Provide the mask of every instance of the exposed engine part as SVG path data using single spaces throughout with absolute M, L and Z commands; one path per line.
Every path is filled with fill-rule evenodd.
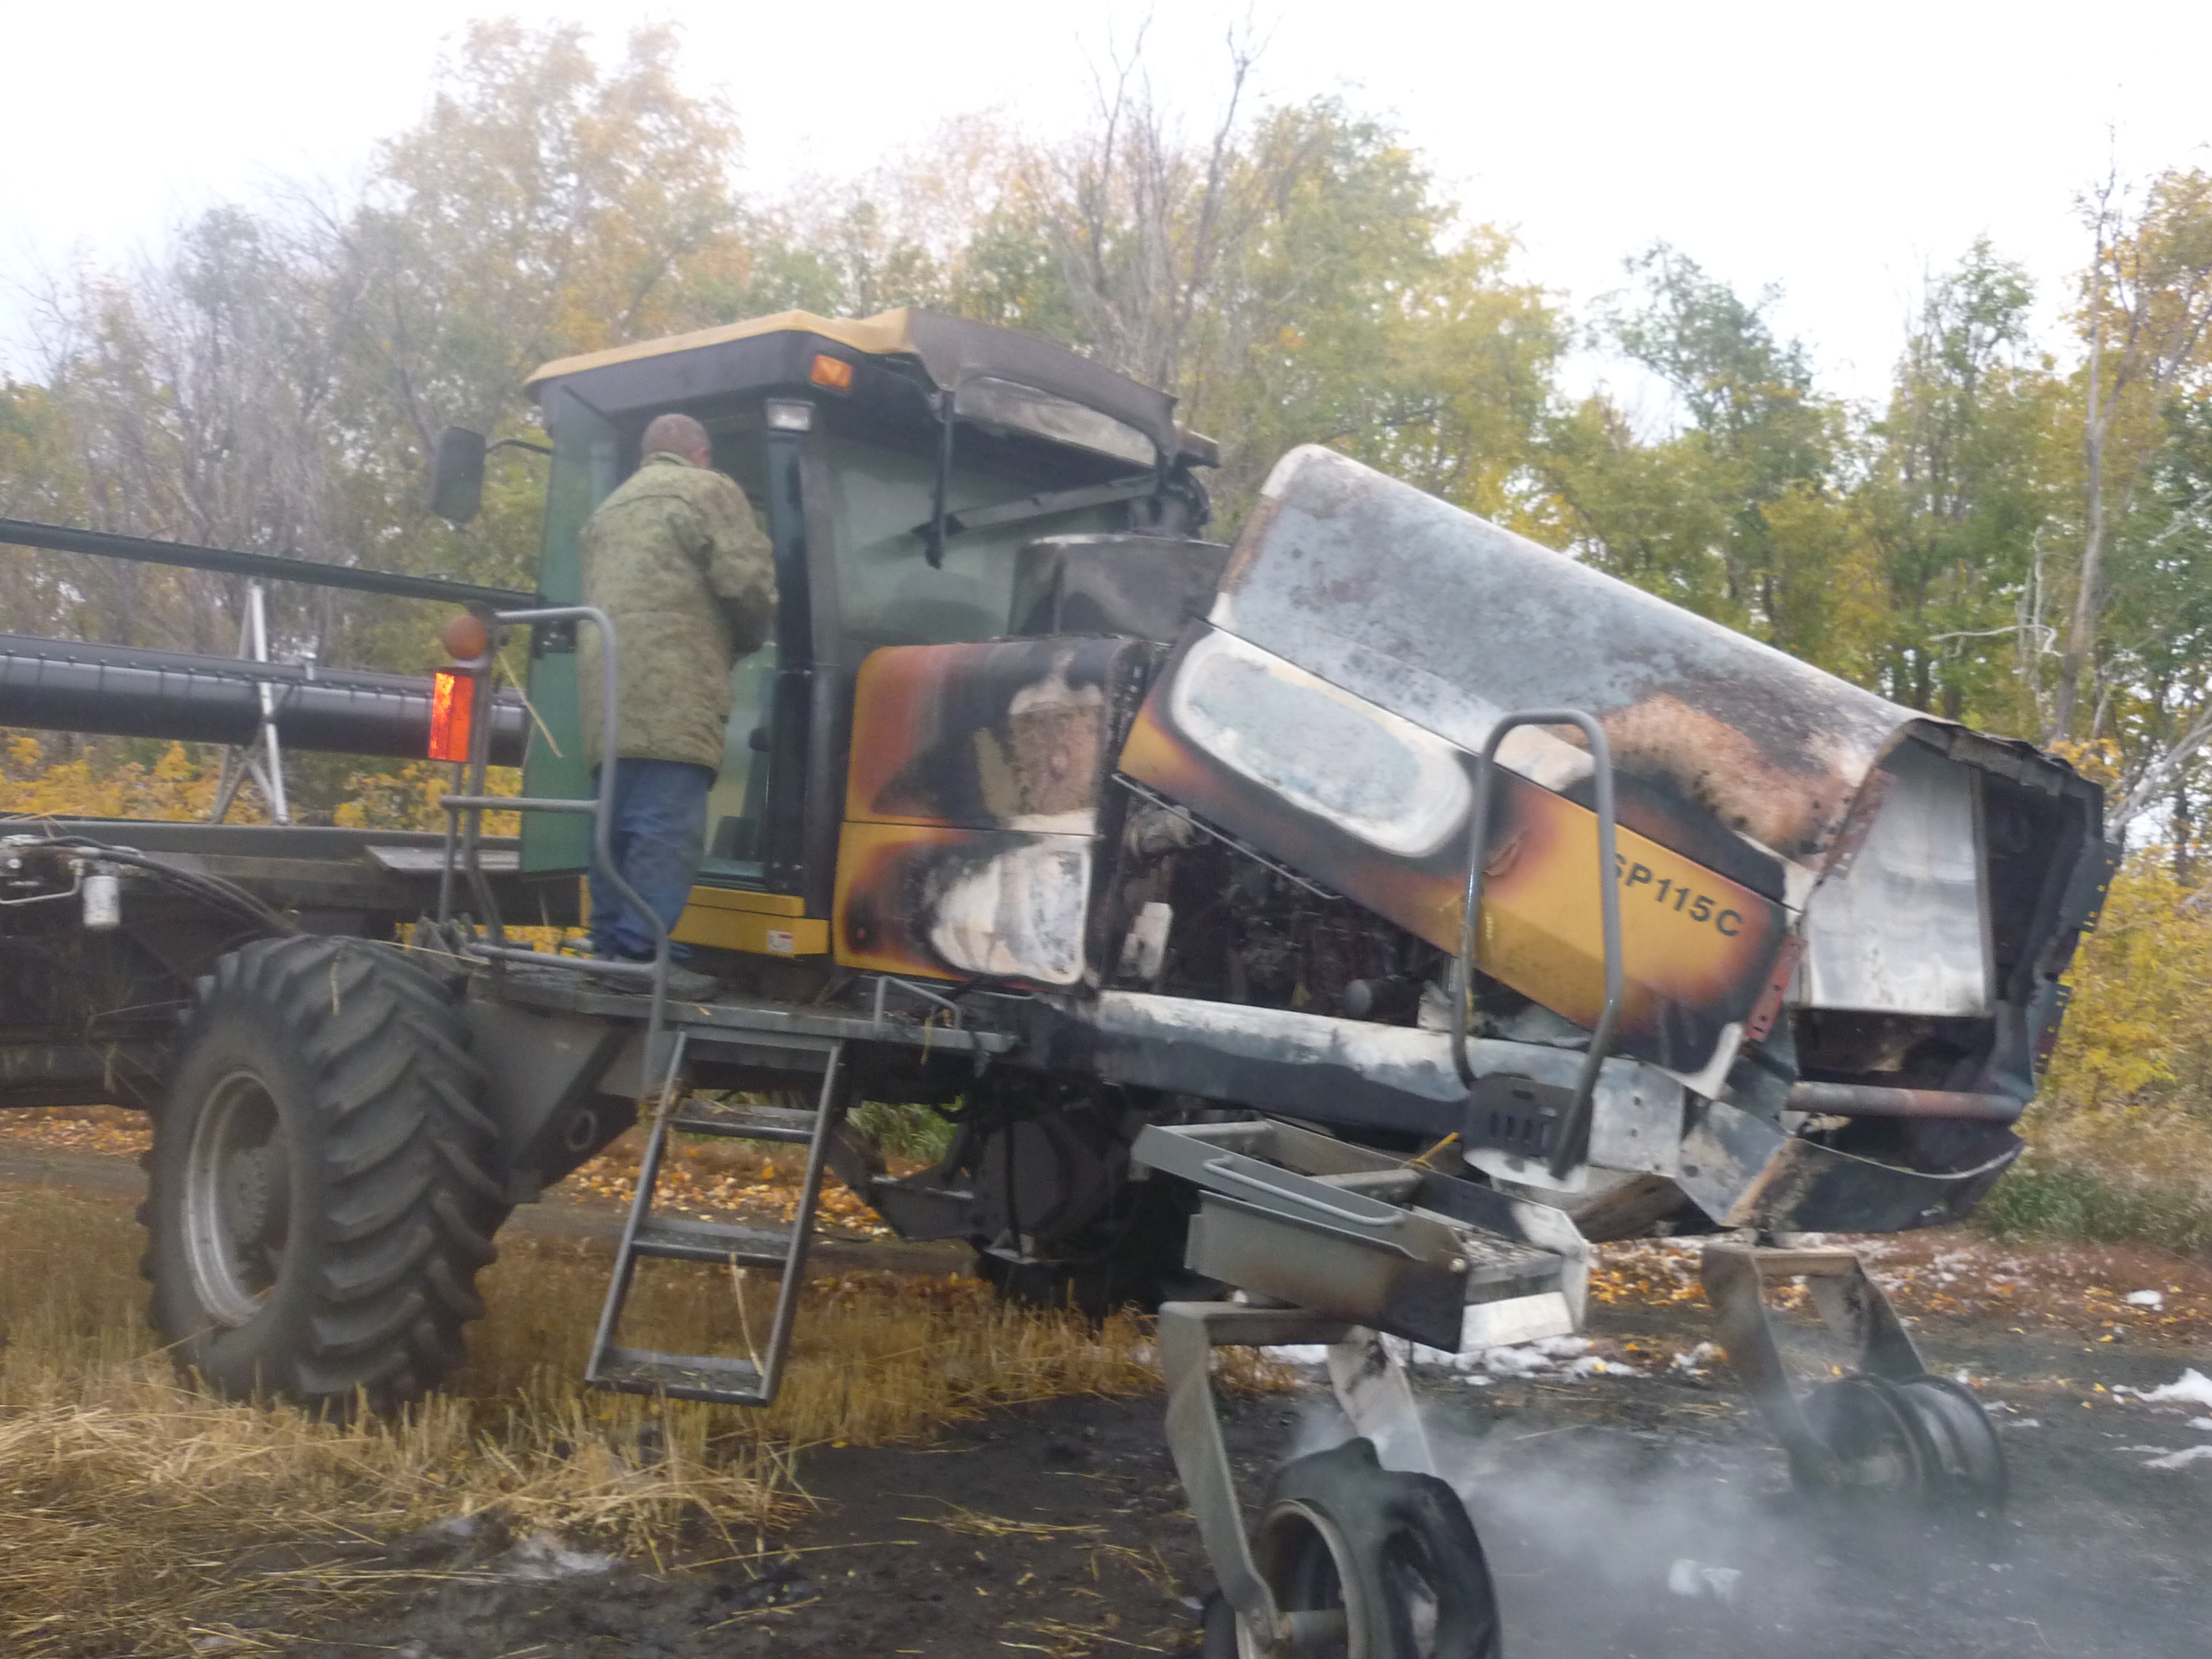
M 1424 988 L 1440 970 L 1443 953 L 1386 921 L 1281 868 L 1206 823 L 1139 790 L 1121 838 L 1116 887 L 1127 922 L 1117 965 L 1117 983 L 1231 1003 L 1303 1010 L 1387 1024 L 1412 1024 L 1419 1016 Z
M 1173 906 L 1156 900 L 1143 904 L 1125 939 L 1119 968 L 1121 977 L 1149 984 L 1157 981 L 1164 965 L 1167 943 L 1173 920 Z

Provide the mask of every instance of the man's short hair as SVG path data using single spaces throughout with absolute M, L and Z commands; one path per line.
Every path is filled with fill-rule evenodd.
M 648 424 L 643 434 L 642 453 L 666 452 L 688 457 L 711 447 L 708 433 L 700 422 L 688 415 L 671 412 L 659 415 Z

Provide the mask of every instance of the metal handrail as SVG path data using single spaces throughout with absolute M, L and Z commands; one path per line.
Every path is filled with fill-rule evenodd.
M 1574 725 L 1584 733 L 1594 765 L 1605 986 L 1605 1001 L 1579 1073 L 1576 1091 L 1547 1165 L 1554 1179 L 1563 1179 L 1576 1161 L 1587 1131 L 1595 1091 L 1617 1024 L 1624 994 L 1619 894 L 1614 781 L 1609 744 L 1596 719 L 1581 710 L 1533 709 L 1507 714 L 1492 726 L 1480 753 L 1474 782 L 1468 846 L 1469 862 L 1459 945 L 1452 977 L 1452 1055 L 1461 1079 L 1471 1090 L 1476 1079 L 1468 1056 L 1469 1000 L 1488 851 L 1490 809 L 1497 751 L 1507 732 L 1525 726 Z
M 495 797 L 483 793 L 491 722 L 477 721 L 472 732 L 469 789 L 440 797 L 447 812 L 447 870 L 450 876 L 456 823 L 465 822 L 460 847 L 462 863 L 483 910 L 493 942 L 470 941 L 463 949 L 494 963 L 514 961 L 587 973 L 650 978 L 652 1001 L 645 1048 L 649 1066 L 665 1022 L 671 940 L 667 925 L 622 874 L 612 855 L 611 828 L 618 746 L 617 641 L 613 623 L 605 611 L 589 605 L 494 611 L 493 621 L 505 626 L 586 621 L 597 629 L 601 643 L 601 757 L 593 798 Z M 590 814 L 592 819 L 592 866 L 653 928 L 655 951 L 649 963 L 630 963 L 520 950 L 506 945 L 504 928 L 481 867 L 478 847 L 483 811 L 489 810 Z M 447 920 L 447 889 L 441 888 L 441 922 Z

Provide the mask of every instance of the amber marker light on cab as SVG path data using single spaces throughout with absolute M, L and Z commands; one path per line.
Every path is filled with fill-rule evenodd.
M 813 384 L 838 392 L 849 392 L 854 375 L 852 363 L 824 355 L 816 355 L 812 360 L 808 378 Z

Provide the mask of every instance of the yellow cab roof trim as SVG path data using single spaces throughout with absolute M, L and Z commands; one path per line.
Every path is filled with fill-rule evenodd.
M 911 341 L 908 309 L 902 307 L 862 319 L 826 319 L 802 310 L 791 310 L 769 316 L 556 360 L 538 368 L 526 383 L 526 386 L 583 371 L 784 331 L 811 332 L 866 355 L 913 354 L 915 349 Z

